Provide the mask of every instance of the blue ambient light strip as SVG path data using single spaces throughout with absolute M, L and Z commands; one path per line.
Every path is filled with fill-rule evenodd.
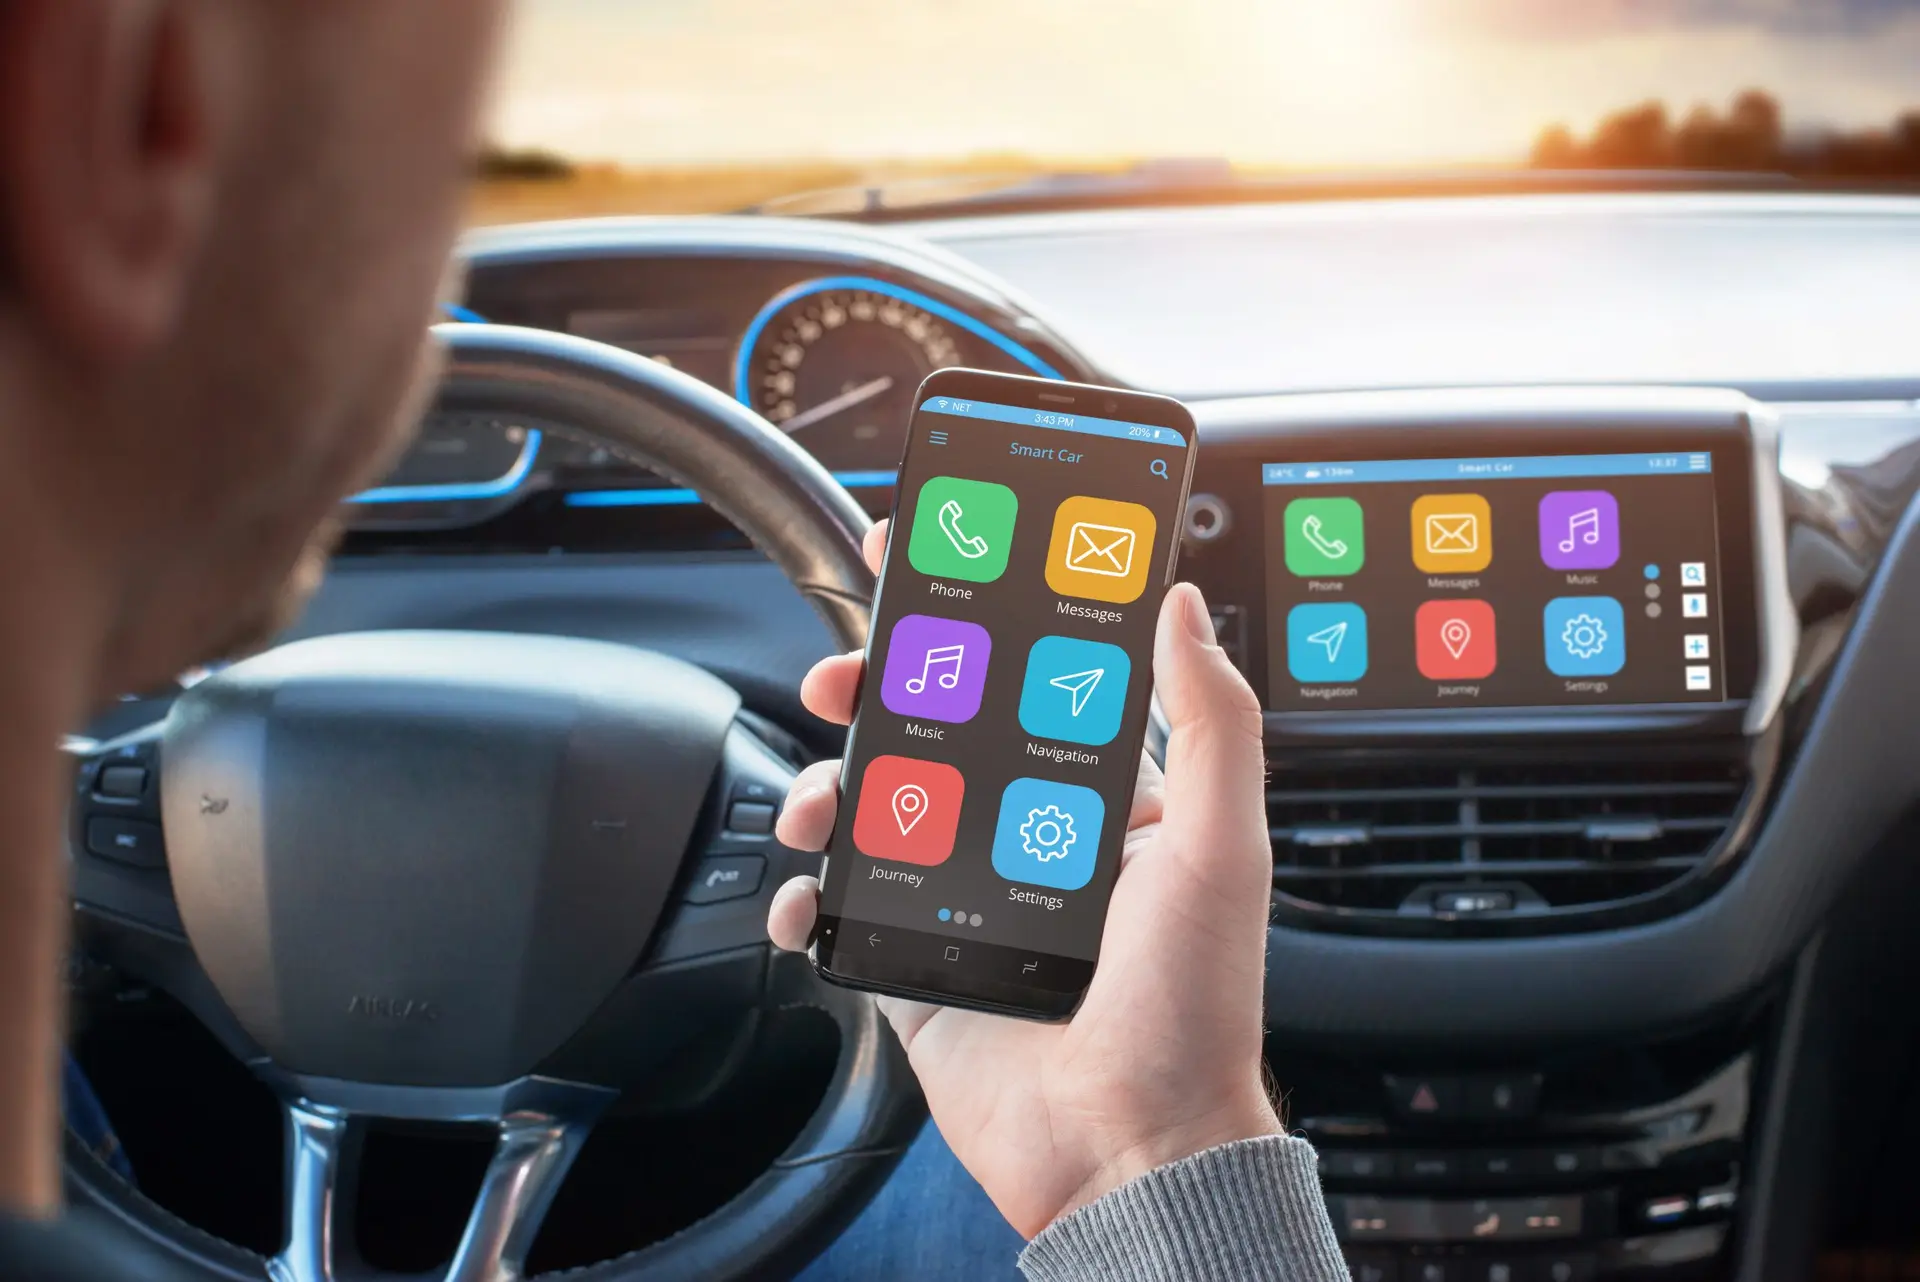
M 703 502 L 694 490 L 683 488 L 660 487 L 647 489 L 599 490 L 576 491 L 566 494 L 564 501 L 567 507 L 595 508 L 688 505 Z M 878 471 L 846 471 L 833 473 L 835 479 L 848 488 L 868 488 L 890 486 L 897 481 L 897 473 L 890 470 Z
M 358 504 L 381 504 L 483 500 L 503 497 L 518 488 L 532 470 L 542 441 L 542 432 L 537 429 L 528 429 L 520 454 L 511 469 L 501 477 L 483 482 L 387 486 L 363 492 L 350 498 L 348 502 Z

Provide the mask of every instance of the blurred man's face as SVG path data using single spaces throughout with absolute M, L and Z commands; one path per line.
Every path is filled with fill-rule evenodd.
M 139 688 L 271 629 L 286 613 L 290 581 L 313 578 L 312 542 L 343 496 L 374 479 L 399 446 L 427 370 L 423 341 L 455 231 L 498 0 L 0 0 L 0 663 L 11 730 L 0 741 L 15 783 L 6 812 L 17 827 L 0 866 L 0 1208 L 48 1212 L 57 1204 L 59 967 L 68 903 L 56 857 L 60 790 L 54 739 L 85 716 L 84 700 Z
M 287 591 L 311 542 L 341 497 L 374 480 L 400 447 L 432 367 L 425 344 L 458 222 L 482 85 L 498 18 L 497 0 L 112 0 L 127 10 L 182 15 L 177 36 L 152 42 L 156 102 L 133 126 L 207 135 L 214 172 L 199 214 L 205 223 L 183 277 L 177 316 L 143 349 L 121 352 L 74 384 L 92 500 L 131 555 L 101 682 L 103 695 L 164 677 L 185 664 L 269 632 L 288 610 Z M 119 41 L 112 15 L 100 43 Z M 86 49 L 69 73 L 89 69 Z
M 173 599 L 148 598 L 129 613 L 129 681 L 206 649 L 229 649 L 263 639 L 317 580 L 324 547 L 308 541 L 340 497 L 376 479 L 409 434 L 433 369 L 426 339 L 458 221 L 483 69 L 496 22 L 494 0 L 278 0 L 260 7 L 271 76 L 255 86 L 256 114 L 167 378 L 173 421 L 211 453 L 190 472 L 196 498 L 180 517 L 204 513 L 205 543 L 168 578 Z

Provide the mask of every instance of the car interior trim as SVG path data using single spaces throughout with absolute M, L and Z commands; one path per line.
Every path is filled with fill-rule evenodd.
M 1764 733 L 1773 723 L 1784 702 L 1796 659 L 1799 640 L 1799 616 L 1794 603 L 1787 571 L 1787 537 L 1781 489 L 1779 414 L 1761 403 L 1749 400 L 1743 409 L 1751 439 L 1756 604 L 1759 608 L 1758 667 L 1743 726 L 1749 737 Z
M 690 505 L 704 503 L 696 491 L 675 487 L 669 488 L 626 490 L 594 490 L 576 491 L 566 494 L 563 500 L 566 506 L 578 508 L 599 508 Z M 888 487 L 896 483 L 899 473 L 889 470 L 833 471 L 833 478 L 848 489 Z
M 538 428 L 528 428 L 519 454 L 509 470 L 496 479 L 484 482 L 385 486 L 371 489 L 350 497 L 346 502 L 358 504 L 386 504 L 488 500 L 509 496 L 524 483 L 532 471 L 543 440 L 543 434 Z

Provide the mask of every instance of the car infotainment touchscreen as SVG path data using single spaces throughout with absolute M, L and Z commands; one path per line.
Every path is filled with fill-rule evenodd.
M 1566 706 L 1714 702 L 1728 699 L 1722 554 L 1715 482 L 1716 453 L 1685 452 L 1269 463 L 1262 468 L 1267 573 L 1269 706 L 1277 711 Z

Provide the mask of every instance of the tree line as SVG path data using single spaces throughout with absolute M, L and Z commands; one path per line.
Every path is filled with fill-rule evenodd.
M 1551 169 L 1686 169 L 1783 173 L 1806 178 L 1888 180 L 1920 180 L 1920 109 L 1906 111 L 1884 128 L 1790 132 L 1783 128 L 1779 101 L 1763 91 L 1750 90 L 1738 95 L 1724 114 L 1702 103 L 1676 121 L 1663 103 L 1651 101 L 1607 115 L 1584 140 L 1560 123 L 1549 127 L 1537 139 L 1529 160 L 1533 167 Z

